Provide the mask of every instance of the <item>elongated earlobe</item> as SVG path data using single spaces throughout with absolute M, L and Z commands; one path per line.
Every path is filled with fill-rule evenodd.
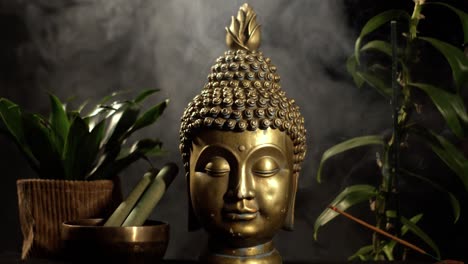
M 294 228 L 294 222 L 295 202 L 297 189 L 298 181 L 298 177 L 299 173 L 297 172 L 292 175 L 291 184 L 292 184 L 291 188 L 291 191 L 288 204 L 288 209 L 284 224 L 283 225 L 283 229 L 288 231 L 292 231 Z

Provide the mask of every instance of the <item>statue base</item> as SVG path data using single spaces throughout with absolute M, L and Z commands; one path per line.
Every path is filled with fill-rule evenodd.
M 262 244 L 250 247 L 242 248 L 231 248 L 225 247 L 221 248 L 219 244 L 209 243 L 216 246 L 209 246 L 203 255 L 201 255 L 199 259 L 199 263 L 210 264 L 278 264 L 282 264 L 282 259 L 279 253 L 274 246 L 272 241 Z

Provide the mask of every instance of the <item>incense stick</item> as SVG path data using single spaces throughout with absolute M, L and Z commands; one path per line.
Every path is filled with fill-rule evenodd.
M 341 210 L 334 206 L 330 205 L 329 208 L 334 211 L 339 213 L 344 216 L 368 228 L 393 240 L 399 243 L 420 253 L 428 256 L 438 261 L 442 261 L 440 259 L 428 253 L 422 249 L 406 241 L 388 233 L 374 226 L 369 224 L 364 221 L 357 218 Z

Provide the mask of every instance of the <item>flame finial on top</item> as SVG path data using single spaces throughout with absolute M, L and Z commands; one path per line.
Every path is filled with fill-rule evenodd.
M 243 49 L 251 51 L 257 50 L 259 48 L 261 40 L 261 33 L 260 26 L 256 20 L 256 14 L 252 8 L 246 3 L 241 6 L 239 10 L 236 18 L 232 15 L 232 20 L 230 26 L 226 28 L 227 33 L 226 38 L 226 42 L 229 48 L 234 50 Z

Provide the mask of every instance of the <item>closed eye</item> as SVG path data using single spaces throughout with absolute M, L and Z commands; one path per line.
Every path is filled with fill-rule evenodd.
M 261 158 L 257 161 L 255 163 L 252 168 L 252 172 L 256 175 L 262 177 L 270 177 L 278 173 L 280 169 L 279 165 L 278 164 L 272 157 L 267 156 Z
M 269 177 L 275 175 L 277 172 L 278 174 L 279 168 L 276 169 L 267 171 L 263 170 L 253 170 L 254 174 L 256 174 L 258 176 L 265 177 Z
M 215 176 L 219 177 L 224 175 L 228 173 L 230 171 L 228 170 L 213 170 L 205 168 L 206 173 L 212 176 Z
M 216 157 L 211 158 L 209 162 L 206 165 L 204 169 L 207 174 L 214 177 L 220 177 L 225 175 L 229 173 L 230 169 L 229 163 L 223 158 L 221 157 L 216 156 Z

